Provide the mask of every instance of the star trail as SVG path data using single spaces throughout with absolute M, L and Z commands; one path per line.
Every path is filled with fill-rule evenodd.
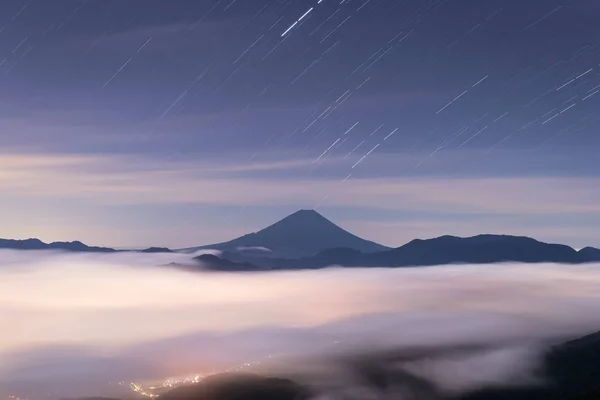
M 0 5 L 0 85 L 5 103 L 1 142 L 5 150 L 35 147 L 51 154 L 123 155 L 155 158 L 161 162 L 217 163 L 228 158 L 249 164 L 236 173 L 258 179 L 307 179 L 360 185 L 364 180 L 446 176 L 454 177 L 526 175 L 535 170 L 552 170 L 559 174 L 592 175 L 598 165 L 590 151 L 600 144 L 597 131 L 600 93 L 599 7 L 585 0 L 455 2 L 444 0 L 320 0 L 202 1 L 150 2 L 106 0 L 67 0 L 52 4 L 42 1 L 9 0 Z M 304 170 L 257 171 L 251 166 L 288 160 L 307 164 Z M 238 209 L 250 216 L 253 204 L 237 201 L 212 214 L 228 215 Z M 332 207 L 343 198 L 345 187 L 338 192 L 334 188 L 321 207 Z M 301 200 L 308 208 L 325 196 L 320 189 L 306 189 L 315 201 Z M 25 122 L 15 122 L 23 112 L 33 116 Z

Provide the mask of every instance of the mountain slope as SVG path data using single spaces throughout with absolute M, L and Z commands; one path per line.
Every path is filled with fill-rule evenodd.
M 549 384 L 540 387 L 520 388 L 492 388 L 463 396 L 460 400 L 550 400 L 569 400 L 600 399 L 600 332 L 556 346 L 547 353 L 545 359 L 545 365 L 541 372 Z
M 301 400 L 310 398 L 310 391 L 306 388 L 290 380 L 277 378 L 262 377 L 257 375 L 247 374 L 232 374 L 225 373 L 218 375 L 210 376 L 200 383 L 195 384 L 174 389 L 160 397 L 167 400 L 265 400 Z
M 233 252 L 240 252 L 240 249 L 266 248 L 270 257 L 285 257 L 294 258 L 313 255 L 324 250 L 343 247 L 352 249 L 367 253 L 382 251 L 389 248 L 373 242 L 365 240 L 344 230 L 313 210 L 301 210 L 292 214 L 270 226 L 255 233 L 248 234 L 228 242 L 186 249 L 186 251 L 194 251 L 202 249 L 214 249 Z
M 596 261 L 600 260 L 600 249 L 595 248 L 591 247 L 586 247 L 578 251 L 579 254 L 582 259 L 582 260 L 589 261 Z

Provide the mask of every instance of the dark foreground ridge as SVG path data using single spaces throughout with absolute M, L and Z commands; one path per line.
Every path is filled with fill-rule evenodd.
M 545 368 L 542 372 L 543 376 L 547 378 L 548 384 L 544 386 L 515 389 L 504 389 L 500 388 L 472 393 L 462 398 L 466 400 L 486 400 L 490 399 L 505 400 L 562 400 L 566 399 L 575 400 L 600 400 L 600 332 L 577 340 L 571 341 L 551 349 L 546 355 Z
M 87 397 L 85 398 L 80 398 L 72 399 L 68 398 L 60 399 L 61 400 L 120 400 L 120 399 L 105 397 Z
M 289 259 L 249 256 L 235 252 L 224 252 L 221 257 L 235 263 L 246 263 L 251 265 L 250 270 L 320 269 L 330 266 L 355 267 L 412 267 L 457 264 L 489 264 L 507 262 L 532 263 L 552 263 L 575 264 L 600 261 L 600 250 L 588 247 L 579 251 L 565 245 L 544 243 L 531 238 L 505 235 L 480 235 L 475 237 L 463 238 L 448 236 L 425 240 L 416 239 L 399 248 L 373 253 L 363 253 L 354 249 L 346 248 L 329 249 L 310 257 L 295 259 Z M 218 270 L 219 264 L 214 262 L 210 264 Z

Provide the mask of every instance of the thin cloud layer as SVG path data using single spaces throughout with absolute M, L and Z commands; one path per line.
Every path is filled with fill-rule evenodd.
M 399 246 L 416 237 L 424 238 L 452 234 L 500 233 L 522 235 L 582 247 L 594 244 L 600 213 L 597 178 L 587 177 L 495 176 L 446 177 L 433 175 L 403 176 L 360 174 L 347 181 L 314 175 L 315 160 L 310 158 L 287 158 L 271 154 L 267 160 L 256 162 L 224 157 L 203 160 L 150 158 L 140 155 L 112 155 L 83 157 L 77 154 L 0 154 L 0 207 L 16 211 L 4 216 L 5 237 L 16 238 L 34 236 L 49 242 L 79 240 L 93 245 L 138 247 L 163 246 L 177 248 L 190 247 L 227 240 L 260 229 L 297 210 L 317 207 L 343 227 L 360 236 L 392 246 Z M 331 156 L 318 167 L 338 171 L 345 176 L 344 161 Z M 368 162 L 377 169 L 382 162 L 388 170 L 397 170 L 384 155 Z M 412 167 L 422 156 L 406 155 L 402 162 Z M 451 159 L 437 168 L 441 171 L 457 163 Z M 385 221 L 386 226 L 377 226 L 377 219 Z
M 0 177 L 0 185 L 8 190 L 18 191 L 20 197 L 41 196 L 51 198 L 84 200 L 90 203 L 116 205 L 181 204 L 191 203 L 211 205 L 254 206 L 293 204 L 301 205 L 321 200 L 324 193 L 328 193 L 327 206 L 345 206 L 393 210 L 398 210 L 398 199 L 402 199 L 402 209 L 425 212 L 465 213 L 506 214 L 600 213 L 598 193 L 593 188 L 599 184 L 596 178 L 549 177 L 443 178 L 401 178 L 355 179 L 347 183 L 337 179 L 288 179 L 245 177 L 235 176 L 240 172 L 298 169 L 309 173 L 315 164 L 313 159 L 279 160 L 260 163 L 233 162 L 229 163 L 162 162 L 141 157 L 115 156 L 85 158 L 80 156 L 16 155 L 0 155 L 0 165 L 4 167 Z M 332 166 L 340 160 L 333 159 L 328 161 Z

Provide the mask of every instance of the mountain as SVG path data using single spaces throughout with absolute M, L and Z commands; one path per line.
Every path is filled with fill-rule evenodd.
M 314 210 L 301 210 L 288 216 L 272 225 L 257 232 L 245 235 L 227 242 L 205 246 L 186 249 L 182 250 L 190 252 L 203 249 L 213 249 L 232 252 L 242 252 L 254 249 L 260 249 L 268 257 L 275 257 L 296 258 L 310 256 L 325 250 L 333 248 L 350 248 L 361 252 L 368 253 L 386 250 L 389 248 L 373 242 L 365 240 L 346 231 L 333 223 Z
M 33 238 L 24 240 L 0 239 L 0 249 L 29 250 L 58 250 L 76 252 L 84 252 L 107 253 L 117 252 L 132 251 L 143 253 L 172 253 L 171 249 L 160 247 L 152 247 L 141 250 L 117 250 L 112 248 L 89 246 L 79 241 L 67 242 L 59 242 L 45 243 L 38 239 Z
M 99 397 L 85 397 L 83 398 L 70 398 L 58 399 L 61 400 L 120 400 L 115 398 Z
M 544 243 L 528 237 L 501 235 L 479 235 L 473 237 L 463 238 L 451 236 L 445 236 L 426 240 L 416 239 L 400 247 L 390 250 L 371 253 L 364 253 L 351 248 L 339 248 L 327 249 L 312 256 L 293 259 L 262 257 L 249 257 L 233 252 L 223 252 L 222 257 L 235 262 L 248 262 L 265 270 L 280 269 L 315 269 L 334 265 L 348 267 L 407 267 L 455 264 L 488 264 L 506 262 L 539 263 L 545 262 L 575 264 L 600 261 L 600 249 L 588 248 L 578 251 L 566 245 Z
M 204 254 L 194 258 L 194 260 L 201 264 L 205 268 L 210 270 L 219 271 L 229 271 L 234 272 L 257 271 L 262 269 L 248 262 L 236 262 L 210 254 Z
M 170 249 L 161 247 L 152 247 L 139 251 L 142 253 L 172 253 L 172 251 Z
M 583 260 L 590 261 L 596 261 L 600 260 L 600 249 L 595 248 L 591 247 L 587 247 L 578 251 L 578 252 Z
M 110 248 L 88 246 L 78 241 L 70 242 L 59 242 L 45 243 L 37 239 L 16 240 L 8 239 L 0 239 L 0 249 L 32 250 L 61 250 L 77 252 L 101 252 L 103 253 L 114 252 L 117 250 Z
M 290 380 L 286 379 L 262 377 L 257 375 L 249 374 L 237 374 L 226 373 L 208 377 L 199 383 L 174 389 L 164 394 L 159 398 L 167 400 L 289 400 L 303 400 L 311 397 L 308 389 Z
M 566 245 L 544 243 L 528 237 L 501 235 L 480 235 L 472 237 L 464 238 L 450 236 L 444 236 L 433 239 L 425 240 L 416 239 L 403 246 L 381 254 L 374 258 L 382 263 L 397 266 L 440 265 L 454 263 L 485 264 L 489 263 L 508 262 L 541 263 L 539 262 L 577 263 L 583 261 L 577 251 Z

